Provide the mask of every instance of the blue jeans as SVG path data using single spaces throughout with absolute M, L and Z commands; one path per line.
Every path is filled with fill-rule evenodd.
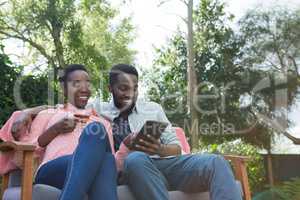
M 111 152 L 110 146 L 104 126 L 96 121 L 88 125 L 83 131 L 80 137 L 78 146 L 73 154 L 60 157 L 54 160 L 48 162 L 41 167 L 38 172 L 35 181 L 36 184 L 46 184 L 62 189 L 61 200 L 83 200 L 87 194 L 89 199 L 90 200 L 117 200 L 117 173 L 115 159 Z
M 124 163 L 124 175 L 127 182 L 136 199 L 151 200 L 169 200 L 168 190 L 178 190 L 189 193 L 193 193 L 205 191 L 210 191 L 210 200 L 242 200 L 241 193 L 236 183 L 228 162 L 221 156 L 210 154 L 183 155 L 172 158 L 159 159 L 155 158 L 151 158 L 145 153 L 136 151 L 129 154 Z

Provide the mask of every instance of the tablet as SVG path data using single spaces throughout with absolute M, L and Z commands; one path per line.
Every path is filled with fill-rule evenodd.
M 157 139 L 158 139 L 162 136 L 161 135 L 165 130 L 168 125 L 169 124 L 165 122 L 153 121 L 146 121 L 144 125 L 140 131 L 139 131 L 134 139 L 133 144 L 135 144 L 140 140 L 138 139 L 142 139 L 146 141 L 149 141 L 149 138 L 146 136 L 149 135 L 150 135 Z

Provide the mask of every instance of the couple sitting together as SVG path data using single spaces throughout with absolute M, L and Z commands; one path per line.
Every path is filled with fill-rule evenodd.
M 11 132 L 16 140 L 20 140 L 24 137 L 31 137 L 38 145 L 38 150 L 40 157 L 40 163 L 35 178 L 35 184 L 44 184 L 53 186 L 62 190 L 60 200 L 83 200 L 87 194 L 90 200 L 117 200 L 117 180 L 121 178 L 123 183 L 128 185 L 137 200 L 168 200 L 168 190 L 177 190 L 190 193 L 209 191 L 211 200 L 238 200 L 242 198 L 229 165 L 222 156 L 210 154 L 182 154 L 181 145 L 161 106 L 153 102 L 144 102 L 137 100 L 138 94 L 138 72 L 133 66 L 125 64 L 119 64 L 112 67 L 109 74 L 109 90 L 112 95 L 112 102 L 100 102 L 99 98 L 87 103 L 91 94 L 90 85 L 90 78 L 85 66 L 77 64 L 73 64 L 66 67 L 63 75 L 60 79 L 62 89 L 67 103 L 60 107 L 43 109 L 39 107 L 23 110 L 15 120 Z M 134 133 L 138 133 L 148 119 L 168 123 L 168 127 L 164 131 L 159 140 L 151 136 L 146 140 L 138 140 L 133 147 Z M 24 127 L 29 130 L 28 134 L 22 134 Z

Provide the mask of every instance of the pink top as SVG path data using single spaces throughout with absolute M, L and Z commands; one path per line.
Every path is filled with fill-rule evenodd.
M 0 152 L 0 174 L 4 174 L 10 171 L 11 170 L 18 168 L 18 164 L 16 162 L 16 158 L 15 160 L 16 154 L 13 152 L 8 152 L 4 153 Z M 19 111 L 15 111 L 2 127 L 0 130 L 0 138 L 4 141 L 15 141 L 13 137 L 12 138 L 11 129 L 12 125 L 15 120 L 20 114 L 21 112 Z M 27 143 L 34 143 L 34 140 L 33 142 L 29 141 L 32 139 L 30 137 L 29 139 L 28 131 L 26 130 L 22 130 L 22 134 L 20 137 L 20 141 L 27 141 Z
M 65 108 L 50 109 L 40 112 L 33 122 L 31 126 L 30 133 L 29 135 L 27 130 L 23 131 L 19 141 L 24 142 L 31 144 L 38 145 L 37 140 L 40 135 L 48 128 L 56 122 L 64 117 L 68 115 L 81 114 L 90 115 L 90 121 L 97 121 L 101 122 L 106 128 L 112 151 L 115 155 L 117 167 L 118 171 L 122 170 L 123 166 L 124 160 L 130 152 L 128 148 L 122 143 L 119 150 L 115 153 L 113 145 L 113 140 L 111 124 L 107 120 L 98 117 L 93 110 L 86 109 L 84 110 L 76 108 L 69 103 Z M 59 135 L 49 144 L 48 144 L 46 148 L 38 147 L 35 152 L 37 156 L 41 157 L 41 163 L 43 164 L 49 161 L 64 155 L 72 154 L 77 146 L 79 137 L 83 127 L 79 124 L 72 133 L 68 133 Z M 14 159 L 15 155 L 12 153 L 0 153 L 0 174 L 4 174 L 11 170 L 15 169 L 20 166 L 17 165 Z M 16 111 L 5 124 L 0 131 L 0 138 L 5 141 L 12 141 L 14 140 L 10 132 L 12 124 L 19 115 L 21 111 Z M 183 154 L 190 153 L 190 148 L 187 142 L 184 132 L 181 128 L 176 128 L 176 133 L 182 145 L 183 149 Z
M 106 129 L 110 143 L 113 154 L 114 154 L 112 130 L 110 123 L 106 120 L 98 117 L 92 109 L 79 109 L 68 103 L 65 107 L 59 108 L 54 110 L 50 109 L 40 112 L 35 119 L 32 124 L 32 129 L 31 127 L 30 135 L 38 135 L 43 133 L 47 129 L 60 120 L 67 116 L 74 116 L 74 114 L 88 115 L 89 117 L 88 123 L 95 121 L 101 122 Z M 41 157 L 41 162 L 40 166 L 48 162 L 61 156 L 72 154 L 76 148 L 78 144 L 80 135 L 81 135 L 83 128 L 86 124 L 83 125 L 79 123 L 77 123 L 76 128 L 72 132 L 68 133 L 60 134 L 56 137 L 44 148 L 38 146 L 38 150 L 42 152 Z

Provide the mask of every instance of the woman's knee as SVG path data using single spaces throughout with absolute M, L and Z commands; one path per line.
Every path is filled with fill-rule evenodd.
M 103 124 L 99 122 L 91 122 L 83 129 L 83 133 L 81 135 L 80 140 L 89 139 L 94 139 L 95 137 L 100 139 L 103 140 L 107 140 L 107 133 L 105 128 Z

